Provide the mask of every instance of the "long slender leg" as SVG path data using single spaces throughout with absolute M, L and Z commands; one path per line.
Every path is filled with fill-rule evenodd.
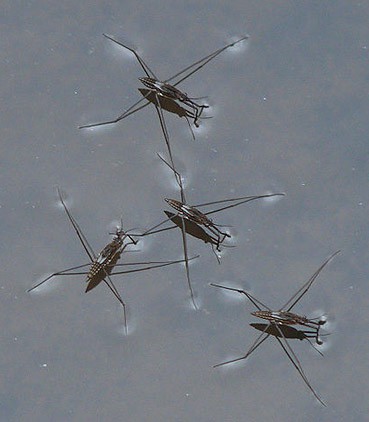
M 195 300 L 191 282 L 188 262 L 189 262 L 187 246 L 187 241 L 185 227 L 184 219 L 182 217 L 181 219 L 182 225 L 181 229 L 183 248 L 184 252 L 185 264 L 186 276 L 191 297 L 191 299 L 195 309 L 198 310 L 198 308 Z
M 242 41 L 249 38 L 248 36 L 244 36 L 238 40 L 223 47 L 217 50 L 203 58 L 188 66 L 165 81 L 165 82 L 169 82 L 191 69 L 195 67 L 191 72 L 184 76 L 179 80 L 175 82 L 174 86 L 176 86 L 188 78 L 199 70 L 221 53 L 228 48 L 233 46 Z
M 149 90 L 146 95 L 135 103 L 125 111 L 118 117 L 111 120 L 85 125 L 79 126 L 79 129 L 96 127 L 106 125 L 112 124 L 116 123 L 134 113 L 142 109 L 151 103 L 148 101 L 140 107 L 136 107 L 143 101 L 153 92 Z M 109 36 L 105 34 L 102 34 L 107 38 L 117 44 L 132 52 L 135 56 L 140 65 L 148 77 L 153 77 L 157 79 L 155 75 L 149 67 L 137 53 L 135 50 L 129 47 Z
M 198 129 L 199 126 L 198 121 L 201 116 L 202 113 L 205 108 L 209 108 L 209 106 L 207 105 L 199 105 L 188 99 L 189 100 L 181 101 L 193 110 L 194 118 L 193 122 L 196 128 L 197 127 Z M 200 112 L 199 110 L 200 108 Z
M 245 295 L 253 304 L 257 309 L 261 311 L 262 309 L 263 308 L 268 310 L 271 311 L 271 309 L 254 297 L 249 293 L 244 290 L 240 289 L 233 288 L 213 283 L 210 283 L 211 286 L 221 288 L 227 290 L 236 292 Z
M 324 354 L 314 345 L 310 339 L 311 338 L 315 338 L 315 333 L 311 335 L 306 333 L 305 331 L 306 336 L 305 338 L 314 350 L 318 352 L 321 356 L 324 356 Z
M 155 104 L 155 108 L 158 115 L 160 124 L 167 148 L 170 159 L 171 164 L 170 168 L 174 169 L 174 166 L 173 157 L 169 140 L 169 136 L 166 124 L 162 110 L 160 103 L 160 99 L 158 95 L 156 95 L 156 98 L 158 105 Z M 176 179 L 177 177 L 175 173 Z
M 173 171 L 176 178 L 177 183 L 180 189 L 181 198 L 181 202 L 184 204 L 186 204 L 186 200 L 183 186 L 182 177 L 180 173 L 175 169 L 174 165 L 169 163 L 158 153 L 158 157 Z
M 96 255 L 93 250 L 83 233 L 78 224 L 74 218 L 71 214 L 63 200 L 61 192 L 59 188 L 57 188 L 59 198 L 68 217 L 68 218 L 72 225 L 85 251 L 89 258 L 90 258 L 91 262 L 95 259 L 96 259 Z
M 169 217 L 164 220 L 147 230 L 143 233 L 141 234 L 137 233 L 131 234 L 132 236 L 141 237 L 147 236 L 153 234 L 159 233 L 160 232 L 169 230 L 177 227 L 177 225 L 169 226 L 171 227 L 161 229 L 159 230 L 154 230 L 166 223 L 172 220 L 173 217 Z
M 106 276 L 103 280 L 104 282 L 120 303 L 123 309 L 124 319 L 125 331 L 127 335 L 128 329 L 126 313 L 126 305 L 111 278 L 111 276 L 119 275 L 120 274 L 124 274 L 149 270 L 154 268 L 158 268 L 171 265 L 178 263 L 183 262 L 183 260 L 175 260 L 177 261 L 165 262 L 159 264 L 161 265 L 153 265 L 143 268 L 117 272 L 109 274 L 107 269 L 105 269 Z M 198 256 L 187 259 L 189 261 L 198 258 Z M 132 263 L 128 265 L 133 265 Z
M 107 125 L 112 124 L 114 124 L 127 117 L 144 108 L 150 104 L 149 100 L 144 104 L 142 106 L 138 107 L 137 106 L 146 99 L 146 97 L 150 95 L 150 91 L 149 93 L 139 100 L 117 117 L 111 120 L 95 123 L 84 125 L 79 126 L 78 129 L 90 128 Z
M 194 298 L 194 295 L 190 278 L 190 274 L 188 262 L 187 238 L 186 233 L 184 217 L 178 214 L 181 219 L 181 228 L 180 226 L 182 237 L 182 241 L 184 253 L 185 261 L 186 276 L 191 296 L 191 299 L 195 308 L 198 309 L 197 305 Z M 169 163 L 162 157 L 158 154 L 159 158 L 166 164 L 171 168 L 175 175 L 178 186 L 179 184 L 181 195 L 181 199 L 182 203 L 185 203 L 185 196 L 182 182 L 182 178 L 180 174 L 176 170 L 174 166 L 172 156 L 171 159 L 171 163 Z
M 323 269 L 336 255 L 340 253 L 340 249 L 334 253 L 321 265 L 307 282 L 288 300 L 281 309 L 281 310 L 285 310 L 290 311 L 296 304 L 305 294 L 310 288 L 313 283 Z
M 187 116 L 185 114 L 184 116 L 186 120 L 192 136 L 193 140 L 196 140 L 195 135 L 192 128 L 189 120 Z
M 108 274 L 106 272 L 106 278 L 103 279 L 104 282 L 110 290 L 120 303 L 123 309 L 123 313 L 125 330 L 126 336 L 128 333 L 127 319 L 126 312 L 126 305 L 116 287 Z
M 204 212 L 205 215 L 209 215 L 215 213 L 231 208 L 235 207 L 242 204 L 250 202 L 255 200 L 272 197 L 277 196 L 285 196 L 285 194 L 283 193 L 279 193 L 275 194 L 270 194 L 255 196 L 247 196 L 238 198 L 234 198 L 217 201 L 214 201 L 202 204 L 197 204 L 193 206 L 196 207 L 200 207 L 217 204 L 238 201 L 240 201 L 235 204 L 232 204 L 224 207 L 218 208 L 214 210 L 208 212 Z
M 111 37 L 106 34 L 103 34 L 103 36 L 126 49 L 132 52 L 135 56 L 141 67 L 145 73 L 148 77 L 152 77 L 157 80 L 159 79 L 156 76 L 150 68 L 138 54 L 134 49 L 127 46 Z
M 270 334 L 265 333 L 265 329 L 256 339 L 251 346 L 245 355 L 241 357 L 223 362 L 215 365 L 213 366 L 214 368 L 239 361 L 245 359 L 253 353 L 253 351 L 257 349 L 270 335 Z
M 149 261 L 133 262 L 117 264 L 114 265 L 114 268 L 128 266 L 147 265 L 169 265 L 173 263 L 183 262 L 181 261 L 183 260 L 178 260 L 176 261 Z
M 85 264 L 73 267 L 60 271 L 54 273 L 49 276 L 38 283 L 34 286 L 27 290 L 27 292 L 30 292 L 36 289 L 43 284 L 52 278 L 56 276 L 63 275 L 73 275 L 88 274 L 88 272 L 79 273 L 81 272 L 73 273 L 68 273 L 73 270 L 86 267 L 92 265 L 89 263 L 87 264 Z
M 287 340 L 284 336 L 282 331 L 280 330 L 278 326 L 277 327 L 283 339 L 283 342 L 280 338 L 276 337 L 277 340 L 283 349 L 295 368 L 299 373 L 305 383 L 319 402 L 324 406 L 326 406 L 324 402 L 322 400 L 317 394 L 311 385 L 304 372 L 300 362 L 296 355 L 289 344 Z
M 162 263 L 157 265 L 152 265 L 147 267 L 129 270 L 115 272 L 110 274 L 110 276 L 132 273 L 150 270 L 151 269 L 164 267 L 176 264 L 177 263 L 181 263 L 186 262 L 186 260 L 182 259 L 183 260 L 179 260 L 171 261 L 166 263 Z M 195 256 L 190 258 L 187 258 L 187 261 L 192 261 L 192 260 L 196 259 L 200 256 L 198 255 Z
M 220 258 L 217 253 L 216 250 L 219 251 L 221 250 L 218 249 L 219 245 L 217 245 L 215 249 L 214 244 L 211 244 L 212 250 L 217 260 L 218 264 L 221 264 L 221 262 Z
M 221 243 L 223 243 L 226 237 L 230 238 L 231 236 L 227 233 L 223 232 L 216 227 L 219 225 L 212 224 L 206 226 L 208 230 L 214 234 L 218 240 L 217 245 L 217 249 Z M 221 238 L 220 234 L 221 236 L 222 234 L 222 240 Z

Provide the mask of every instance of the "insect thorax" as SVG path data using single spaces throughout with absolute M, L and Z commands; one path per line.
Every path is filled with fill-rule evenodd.
M 87 277 L 89 280 L 96 276 L 99 272 L 105 269 L 113 260 L 117 255 L 121 253 L 121 249 L 123 244 L 123 238 L 119 237 L 115 237 L 113 241 L 106 246 L 100 253 L 96 259 L 91 265 L 89 273 Z M 109 273 L 108 269 L 106 272 Z
M 173 199 L 165 198 L 165 201 L 173 208 L 177 211 L 181 213 L 183 213 L 184 204 L 181 202 Z
M 196 223 L 206 225 L 212 225 L 212 221 L 204 214 L 196 208 L 173 199 L 170 199 L 166 198 L 165 201 L 173 208 L 180 213 L 180 215 Z
M 147 77 L 138 78 L 145 86 L 151 90 L 156 91 L 160 95 L 169 98 L 181 101 L 185 101 L 188 99 L 187 95 L 183 93 L 172 85 L 157 80 L 153 78 Z

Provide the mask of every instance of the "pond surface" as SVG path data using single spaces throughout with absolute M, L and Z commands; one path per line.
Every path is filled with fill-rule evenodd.
M 1 123 L 1 275 L 0 316 L 2 331 L 0 407 L 2 421 L 305 421 L 366 421 L 369 408 L 363 394 L 369 388 L 368 295 L 368 175 L 368 111 L 369 5 L 364 2 L 231 1 L 227 3 L 112 1 L 107 5 L 93 1 L 4 2 L 1 23 L 2 102 Z M 82 131 L 77 126 L 116 117 L 139 98 L 143 72 L 133 57 L 102 36 L 104 32 L 135 48 L 158 76 L 165 79 L 209 53 L 248 33 L 250 39 L 231 51 L 227 51 L 179 86 L 192 97 L 207 97 L 211 119 L 203 120 L 193 142 L 185 120 L 165 113 L 175 161 L 185 179 L 187 202 L 195 204 L 233 197 L 285 191 L 286 196 L 278 201 L 257 201 L 213 215 L 217 223 L 229 226 L 237 247 L 225 249 L 219 266 L 209 245 L 192 238 L 188 242 L 189 255 L 202 255 L 190 267 L 193 286 L 200 310 L 195 311 L 191 304 L 183 265 L 118 277 L 114 281 L 128 307 L 129 335 L 124 335 L 120 305 L 103 284 L 85 295 L 84 277 L 58 278 L 31 295 L 25 291 L 52 272 L 89 262 L 58 200 L 57 186 L 64 192 L 67 205 L 94 249 L 99 252 L 111 239 L 109 234 L 122 218 L 125 228 L 146 229 L 164 219 L 165 197 L 179 197 L 173 177 L 156 153 L 167 154 L 155 109 L 149 106 L 113 127 Z M 269 339 L 243 364 L 213 369 L 213 365 L 245 354 L 259 332 L 248 324 L 260 322 L 249 314 L 255 310 L 246 299 L 208 286 L 211 282 L 245 289 L 277 311 L 329 255 L 340 248 L 341 252 L 325 269 L 294 310 L 307 316 L 328 315 L 323 358 L 305 342 L 289 341 L 311 383 L 328 407 L 321 406 L 305 385 L 274 338 Z M 138 261 L 180 259 L 183 255 L 180 230 L 173 230 L 143 241 L 129 259 Z

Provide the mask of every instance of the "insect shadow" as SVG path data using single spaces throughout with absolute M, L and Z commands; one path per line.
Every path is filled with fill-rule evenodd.
M 208 233 L 197 223 L 188 219 L 180 217 L 180 215 L 171 212 L 164 209 L 164 212 L 167 216 L 169 220 L 177 226 L 177 227 L 182 228 L 182 221 L 183 219 L 185 233 L 189 235 L 203 241 L 205 243 L 209 243 L 214 251 L 214 247 L 218 246 L 218 242 L 216 238 Z M 161 230 L 168 230 L 174 228 L 176 228 L 172 226 Z M 219 256 L 215 253 L 216 259 L 220 262 Z M 230 245 L 221 245 L 224 247 L 235 247 Z
M 259 331 L 264 332 L 273 336 L 278 337 L 283 337 L 287 339 L 292 339 L 307 340 L 312 347 L 323 357 L 323 354 L 314 344 L 310 339 L 312 338 L 316 339 L 316 332 L 313 330 L 299 330 L 291 326 L 285 325 L 279 325 L 277 328 L 276 325 L 256 323 L 250 323 L 249 325 Z M 319 337 L 327 336 L 331 333 L 327 333 L 321 334 L 320 332 Z
M 68 276 L 85 275 L 87 286 L 85 291 L 86 293 L 98 286 L 103 281 L 118 301 L 122 307 L 124 320 L 125 332 L 128 333 L 126 310 L 126 305 L 111 278 L 113 276 L 149 270 L 184 262 L 183 260 L 167 261 L 134 262 L 119 264 L 117 263 L 128 246 L 137 244 L 137 242 L 133 237 L 123 230 L 122 226 L 116 229 L 115 233 L 109 233 L 113 236 L 113 240 L 104 247 L 99 254 L 96 254 L 90 245 L 78 224 L 68 209 L 63 199 L 60 189 L 58 187 L 58 193 L 59 199 L 90 261 L 89 263 L 80 265 L 55 272 L 44 279 L 26 291 L 29 292 L 33 291 L 51 279 L 57 276 Z M 143 266 L 143 268 L 136 268 L 127 270 L 112 272 L 114 268 L 126 266 Z M 190 258 L 191 260 L 198 257 Z
M 146 107 L 150 102 L 154 104 L 161 124 L 163 119 L 162 108 L 171 112 L 171 108 L 164 105 L 173 102 L 182 103 L 187 108 L 181 107 L 181 112 L 176 114 L 186 119 L 193 138 L 196 139 L 191 126 L 190 119 L 197 128 L 198 126 L 198 120 L 203 117 L 201 116 L 204 109 L 210 107 L 206 104 L 201 104 L 197 102 L 200 98 L 190 97 L 185 93 L 179 90 L 177 86 L 195 73 L 220 54 L 225 50 L 236 45 L 240 42 L 249 38 L 247 35 L 213 52 L 185 68 L 166 80 L 160 81 L 150 68 L 138 54 L 135 50 L 107 35 L 102 34 L 108 39 L 133 53 L 146 76 L 139 79 L 148 90 L 146 92 L 141 90 L 143 97 L 135 103 L 119 116 L 111 120 L 79 126 L 80 129 L 85 128 L 90 128 L 117 123 L 125 118 Z
M 179 227 L 181 230 L 185 264 L 186 276 L 191 298 L 194 308 L 198 308 L 195 300 L 189 270 L 188 259 L 187 234 L 200 239 L 211 245 L 213 252 L 220 264 L 220 256 L 216 253 L 221 251 L 220 246 L 227 247 L 233 247 L 223 244 L 226 239 L 231 237 L 229 233 L 221 230 L 222 225 L 216 223 L 207 216 L 228 209 L 259 199 L 286 195 L 283 193 L 269 194 L 253 196 L 247 196 L 215 201 L 194 205 L 189 205 L 186 200 L 183 186 L 182 177 L 171 164 L 166 161 L 159 153 L 159 157 L 173 172 L 180 190 L 180 200 L 165 198 L 165 202 L 177 212 L 174 214 L 168 211 L 164 211 L 168 218 L 153 227 L 139 236 L 145 236 L 154 234 L 173 229 Z M 231 205 L 223 206 L 207 212 L 199 210 L 199 207 L 205 207 L 218 204 L 225 204 L 228 203 Z M 175 223 L 174 225 L 159 229 L 163 225 L 169 222 Z
M 316 398 L 322 405 L 326 406 L 322 400 L 314 390 L 304 372 L 300 362 L 286 338 L 294 339 L 293 338 L 302 340 L 306 339 L 315 350 L 322 354 L 314 345 L 310 340 L 312 337 L 319 346 L 323 343 L 320 338 L 320 328 L 325 324 L 326 320 L 321 317 L 310 319 L 304 316 L 291 312 L 293 308 L 307 292 L 323 269 L 340 251 L 336 251 L 321 265 L 311 277 L 279 310 L 274 311 L 250 294 L 244 290 L 229 287 L 213 283 L 209 285 L 231 291 L 237 292 L 246 296 L 257 309 L 251 315 L 268 321 L 268 324 L 251 324 L 255 328 L 261 331 L 261 333 L 252 344 L 245 355 L 243 356 L 214 365 L 214 367 L 218 367 L 239 361 L 248 358 L 270 335 L 274 336 L 295 368 L 298 372 L 307 386 Z M 298 330 L 290 326 L 300 326 L 308 328 L 308 330 Z

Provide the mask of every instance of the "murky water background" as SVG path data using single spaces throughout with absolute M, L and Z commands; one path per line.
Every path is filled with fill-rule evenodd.
M 213 2 L 108 2 L 4 2 L 1 23 L 1 222 L 1 421 L 77 421 L 108 420 L 151 421 L 257 421 L 264 420 L 365 421 L 368 413 L 368 300 L 368 105 L 369 5 L 364 2 L 231 1 L 225 5 Z M 103 37 L 103 31 L 135 47 L 153 69 L 163 79 L 246 32 L 252 38 L 241 47 L 223 54 L 181 86 L 193 96 L 209 96 L 213 119 L 206 121 L 192 142 L 185 120 L 166 116 L 177 164 L 187 179 L 187 200 L 191 203 L 284 190 L 288 196 L 276 203 L 256 202 L 217 215 L 216 222 L 232 225 L 238 246 L 226 252 L 219 267 L 209 246 L 190 240 L 190 254 L 200 253 L 202 258 L 191 266 L 193 284 L 202 310 L 191 310 L 183 267 L 174 267 L 115 279 L 128 306 L 130 335 L 122 335 L 120 306 L 102 285 L 85 296 L 83 278 L 59 279 L 37 294 L 26 294 L 26 289 L 50 272 L 87 262 L 83 251 L 56 197 L 57 185 L 66 193 L 68 206 L 97 252 L 109 241 L 108 232 L 122 215 L 127 228 L 149 226 L 163 219 L 164 197 L 177 195 L 175 187 L 156 153 L 166 151 L 155 112 L 150 106 L 115 127 L 82 132 L 76 126 L 115 117 L 139 98 L 137 78 L 144 75 L 135 61 Z M 327 403 L 327 409 L 318 404 L 273 338 L 265 343 L 245 364 L 214 370 L 212 365 L 244 353 L 258 333 L 250 326 L 252 305 L 208 286 L 211 281 L 249 289 L 262 301 L 277 309 L 337 248 L 343 251 L 324 271 L 295 310 L 305 314 L 327 313 L 331 332 L 323 359 L 305 343 L 291 342 L 312 385 Z M 179 230 L 145 241 L 138 259 L 173 259 L 182 256 Z

